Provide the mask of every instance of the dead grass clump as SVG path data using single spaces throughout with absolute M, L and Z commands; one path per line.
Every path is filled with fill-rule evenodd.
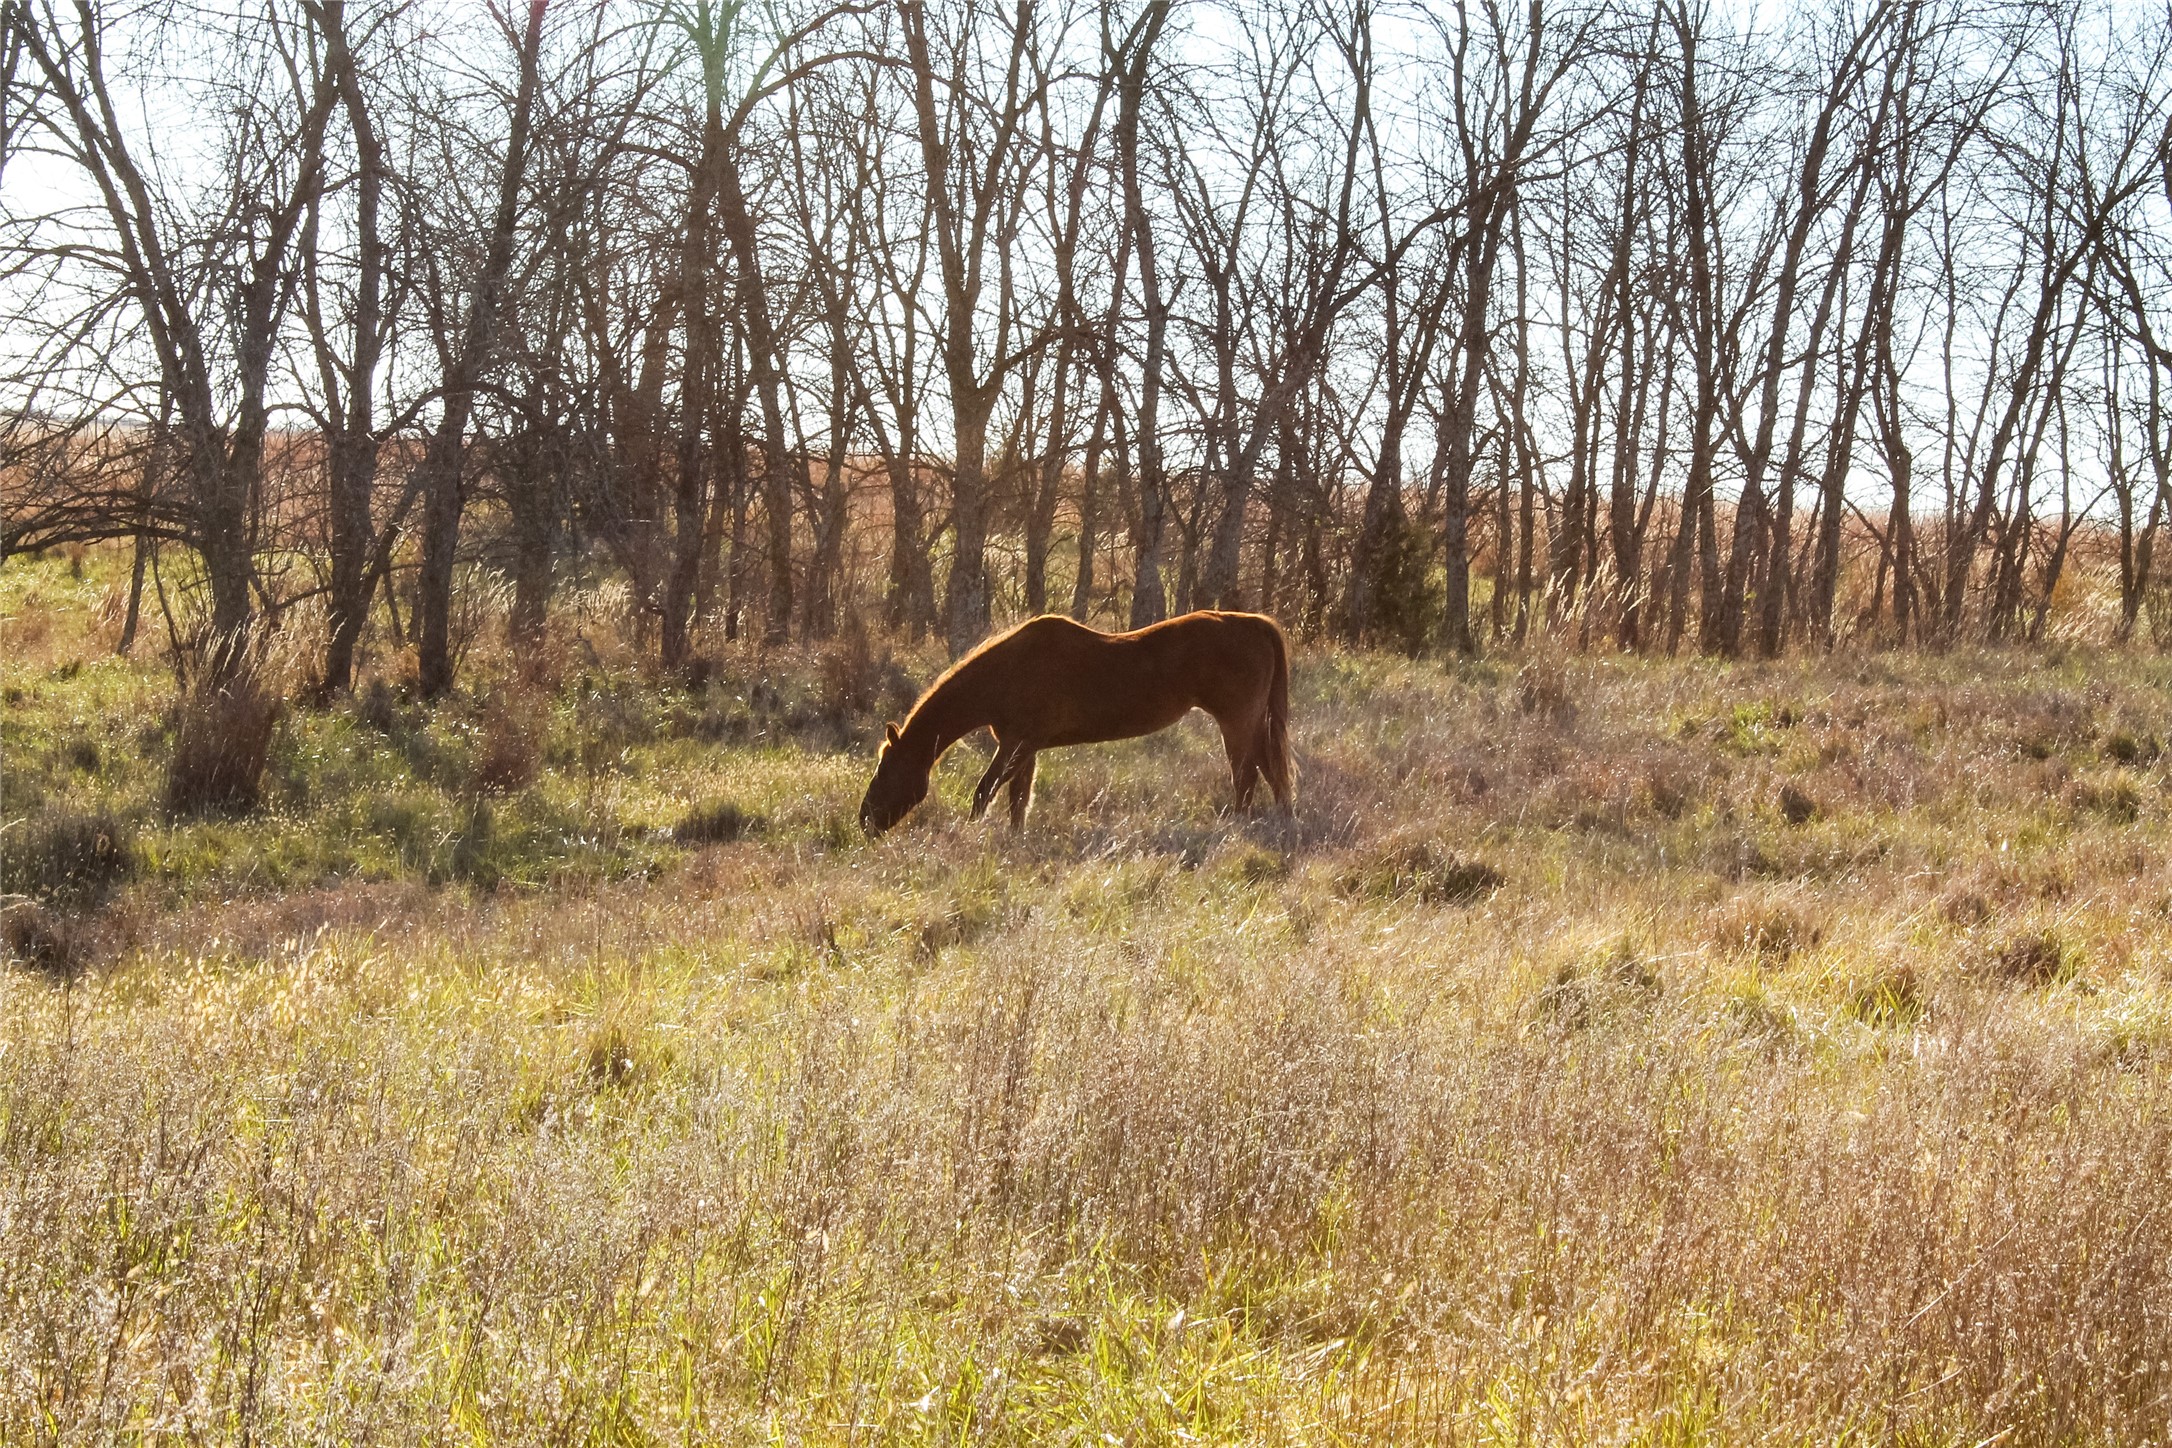
M 1608 833 L 1625 838 L 1630 832 L 1630 818 L 1640 794 L 1633 768 L 1605 758 L 1570 761 L 1532 792 L 1528 820 L 1573 828 L 1588 833 Z
M 498 694 L 486 710 L 472 773 L 477 789 L 493 793 L 508 793 L 528 786 L 539 776 L 542 767 L 546 711 L 542 700 L 524 689 Z
M 51 633 L 52 613 L 46 609 L 37 606 L 40 602 L 37 592 L 33 591 L 24 596 L 24 612 L 0 622 L 0 637 L 5 637 L 12 652 L 19 656 L 34 654 L 46 643 Z
M 2114 824 L 2131 824 L 2140 818 L 2142 810 L 2142 793 L 2132 775 L 2121 769 L 2083 776 L 2072 783 L 2067 790 L 2068 801 L 2077 810 L 2098 816 Z
M 1710 870 L 1722 878 L 1737 882 L 1761 878 L 1777 878 L 1790 874 L 1785 862 L 1773 856 L 1754 835 L 1737 827 L 1713 830 L 1705 841 L 1704 851 Z
M 103 752 L 96 740 L 86 735 L 77 735 L 64 746 L 63 757 L 73 769 L 86 774 L 96 774 L 103 764 Z
M 731 801 L 711 801 L 690 811 L 673 829 L 672 836 L 675 842 L 684 845 L 732 843 L 758 833 L 766 823 L 761 816 L 747 811 Z
M 1483 769 L 1470 765 L 1451 765 L 1446 772 L 1446 785 L 1459 797 L 1468 801 L 1483 800 L 1493 791 L 1493 781 Z
M 2052 755 L 2032 762 L 2021 774 L 2027 790 L 2044 799 L 2055 799 L 2064 796 L 2072 803 L 2071 787 L 2073 776 L 2072 767 L 2064 756 Z
M 1999 908 L 2014 908 L 2041 901 L 2060 901 L 2072 895 L 2078 883 L 2073 862 L 2062 853 L 2030 853 L 2002 850 L 1984 861 L 1947 889 L 1947 899 L 1956 901 L 1962 894 L 1978 894 L 1985 903 L 1984 919 Z M 1977 923 L 1955 919 L 1956 924 Z
M 454 879 L 487 890 L 497 887 L 504 873 L 499 851 L 500 842 L 495 813 L 487 800 L 476 798 L 469 804 L 460 828 L 449 840 L 450 849 L 441 863 L 433 862 L 429 872 L 434 884 Z
M 2100 749 L 2106 758 L 2119 765 L 2131 767 L 2149 764 L 2158 759 L 2163 752 L 2161 742 L 2154 733 L 2120 728 L 2106 735 Z
M 1981 890 L 1962 887 L 1949 890 L 1941 898 L 1939 908 L 1941 914 L 1948 923 L 1961 928 L 1971 928 L 1985 922 L 1993 913 L 1993 906 Z
M 630 1088 L 652 1079 L 669 1064 L 669 1054 L 647 1046 L 636 1034 L 617 1022 L 600 1026 L 591 1033 L 585 1054 L 585 1074 L 594 1087 L 600 1090 Z
M 169 812 L 182 818 L 214 813 L 248 814 L 260 804 L 263 778 L 284 702 L 252 669 L 223 684 L 205 683 L 192 690 L 179 706 L 173 751 L 167 772 L 165 802 Z
M 1784 963 L 1802 952 L 1813 948 L 1823 939 L 1823 926 L 1794 903 L 1750 896 L 1739 897 L 1715 917 L 1713 939 L 1722 950 L 1745 953 L 1767 962 Z
M 1791 706 L 1775 706 L 1768 701 L 1759 700 L 1739 703 L 1724 717 L 1715 722 L 1717 745 L 1722 751 L 1747 757 L 1778 754 L 1783 747 L 1777 733 L 1795 727 L 1797 715 Z
M 1516 675 L 1515 696 L 1518 710 L 1525 715 L 1559 724 L 1572 722 L 1578 712 L 1568 668 L 1558 660 L 1538 659 L 1524 665 Z
M 1488 863 L 1459 855 L 1436 840 L 1424 839 L 1390 846 L 1354 869 L 1345 872 L 1337 883 L 1344 894 L 1376 899 L 1415 898 L 1431 905 L 1470 905 L 1489 897 L 1506 883 L 1506 876 Z
M 527 688 L 543 696 L 553 696 L 562 693 L 582 656 L 593 657 L 594 651 L 572 621 L 553 615 L 547 622 L 540 638 L 516 644 L 515 674 Z
M 617 1086 L 631 1079 L 635 1068 L 633 1057 L 620 1036 L 614 1032 L 609 1038 L 591 1046 L 586 1060 L 589 1078 L 599 1086 Z
M 954 901 L 944 910 L 918 922 L 913 932 L 913 951 L 916 959 L 924 962 L 936 959 L 947 948 L 972 944 L 992 931 L 1000 918 L 1000 901 L 982 895 L 970 895 Z
M 1929 1015 L 1930 999 L 1918 972 L 1910 964 L 1889 964 L 1878 969 L 1850 993 L 1846 1007 L 1848 1016 L 1869 1026 L 1892 1029 L 1904 1029 L 1918 1024 Z
M 1649 1007 L 1657 1002 L 1664 989 L 1659 975 L 1634 942 L 1620 937 L 1581 957 L 1563 964 L 1537 996 L 1535 1011 L 1539 1020 L 1558 1029 L 1579 1030 L 1597 1023 L 1624 1006 Z
M 465 908 L 428 887 L 427 881 L 416 878 L 396 881 L 347 881 L 281 895 L 244 895 L 218 905 L 124 921 L 126 943 L 152 957 L 182 955 L 214 937 L 240 958 L 269 960 L 306 951 L 310 943 L 329 937 L 399 938 L 433 929 L 448 915 Z
M 1804 1045 L 1805 1032 L 1793 1009 L 1777 999 L 1758 982 L 1730 993 L 1726 1002 L 1726 1015 L 1739 1035 L 1773 1053 L 1790 1052 Z
M 2042 989 L 2072 978 L 2079 966 L 2077 955 L 2055 931 L 2034 931 L 2016 934 L 2006 939 L 1978 965 L 1978 973 L 1998 982 L 2030 989 Z
M 0 911 L 0 942 L 10 962 L 52 976 L 65 978 L 74 974 L 79 956 L 77 928 L 65 917 L 32 900 L 17 900 Z
M 1670 761 L 1660 760 L 1652 763 L 1646 768 L 1642 793 L 1655 814 L 1667 820 L 1679 819 L 1697 799 L 1696 777 L 1688 770 Z
M 984 868 L 968 874 L 954 882 L 946 900 L 908 914 L 900 923 L 911 940 L 915 959 L 924 962 L 935 960 L 946 948 L 973 944 L 992 934 L 1015 917 L 1010 900 L 1011 885 L 1002 876 Z M 1133 887 L 1157 890 L 1166 879 L 1166 871 L 1148 870 Z
M 109 812 L 54 811 L 15 823 L 0 834 L 0 893 L 20 894 L 69 911 L 96 908 L 134 870 L 136 859 L 129 824 Z
M 1270 849 L 1256 844 L 1246 843 L 1233 849 L 1218 865 L 1218 872 L 1237 883 L 1250 888 L 1286 879 L 1291 872 L 1292 858 L 1287 852 Z
M 2025 759 L 2044 761 L 2089 738 L 2089 706 L 2071 691 L 2032 693 L 2004 703 L 2003 709 L 2009 716 L 2008 730 L 2014 750 Z

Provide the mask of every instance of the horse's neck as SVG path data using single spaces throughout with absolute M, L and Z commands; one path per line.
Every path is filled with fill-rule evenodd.
M 931 764 L 956 741 L 988 723 L 964 675 L 953 675 L 915 710 L 902 732 L 905 741 L 917 749 L 924 750 Z

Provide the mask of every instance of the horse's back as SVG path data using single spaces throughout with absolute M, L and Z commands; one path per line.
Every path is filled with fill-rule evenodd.
M 1220 717 L 1257 707 L 1282 657 L 1281 632 L 1271 619 L 1255 614 L 1200 611 L 1129 632 L 1103 633 L 1062 615 L 1041 615 L 1023 622 L 986 646 L 976 682 L 996 697 L 989 712 L 1007 728 L 1043 741 L 1043 747 L 1132 737 L 1168 726 L 1196 706 Z

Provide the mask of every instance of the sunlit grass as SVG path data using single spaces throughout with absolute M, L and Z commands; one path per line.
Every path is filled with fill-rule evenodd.
M 175 822 L 156 807 L 168 680 L 153 663 L 100 658 L 95 624 L 58 612 L 8 678 L 9 819 L 108 808 L 132 822 L 133 869 L 92 917 L 77 969 L 0 972 L 0 1438 L 19 1439 L 965 1442 L 2138 1442 L 2160 1433 L 2171 1405 L 2172 869 L 2166 862 L 2172 670 L 2152 656 L 2089 652 L 1799 659 L 1768 665 L 1530 655 L 1464 665 L 1307 651 L 1293 679 L 1301 806 L 1294 821 L 1233 815 L 1212 727 L 1049 756 L 1026 836 L 963 819 L 980 752 L 967 744 L 908 826 L 870 842 L 851 823 L 884 707 L 826 707 L 823 660 L 795 655 L 757 696 L 750 654 L 696 690 L 619 665 L 571 667 L 539 702 L 534 777 L 502 789 L 477 779 L 498 696 L 489 684 L 429 710 L 398 694 L 287 714 L 258 816 Z M 0 571 L 1 596 L 99 606 L 52 561 Z M 679 823 L 728 804 L 733 839 L 683 844 Z

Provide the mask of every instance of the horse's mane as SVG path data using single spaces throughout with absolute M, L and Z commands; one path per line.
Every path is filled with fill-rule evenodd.
M 991 649 L 1036 620 L 1028 619 L 988 638 L 951 663 L 923 690 L 897 727 L 901 735 L 911 730 L 931 701 L 966 669 L 974 664 Z

